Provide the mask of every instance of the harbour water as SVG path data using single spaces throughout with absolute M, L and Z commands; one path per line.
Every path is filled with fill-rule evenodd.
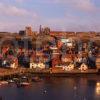
M 46 77 L 40 82 L 33 82 L 31 86 L 17 88 L 15 84 L 10 84 L 2 86 L 0 86 L 0 97 L 2 97 L 2 100 L 100 100 L 100 76 L 98 75 L 94 75 L 96 76 L 92 76 L 78 77 L 80 76 L 72 77 Z

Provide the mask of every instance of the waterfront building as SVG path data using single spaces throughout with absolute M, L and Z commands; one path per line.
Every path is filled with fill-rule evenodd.
M 96 64 L 97 68 L 99 68 L 100 70 L 100 55 L 98 55 L 96 59 Z
M 24 36 L 25 35 L 25 31 L 24 30 L 20 30 L 19 33 L 20 36 Z
M 51 31 L 50 28 L 46 27 L 42 28 L 42 26 L 40 26 L 40 28 L 39 33 L 42 33 L 40 34 L 32 34 L 35 32 L 33 32 L 31 27 L 26 27 L 25 30 L 20 31 L 16 36 L 15 35 L 9 35 L 9 37 L 0 35 L 1 38 L 9 39 L 10 41 L 11 42 L 6 41 L 6 44 L 4 41 L 1 52 L 2 57 L 0 57 L 0 61 L 1 65 L 5 66 L 7 65 L 8 67 L 8 61 L 9 55 L 12 55 L 16 57 L 18 61 L 15 62 L 17 62 L 18 62 L 18 66 L 27 67 L 29 67 L 34 68 L 32 66 L 36 63 L 40 63 L 40 67 L 41 66 L 44 64 L 46 68 L 50 68 L 51 67 L 67 65 L 73 62 L 75 65 L 75 67 L 79 67 L 82 63 L 86 64 L 92 68 L 96 67 L 96 64 L 98 67 L 99 58 L 96 59 L 97 56 L 100 52 L 100 38 L 96 33 L 86 32 L 67 32 L 55 31 Z M 15 46 L 15 50 L 13 45 L 12 47 L 13 42 L 10 40 L 15 40 L 18 42 L 18 46 Z M 14 60 L 10 59 L 9 61 L 12 67 L 13 68 L 15 61 Z M 24 43 L 27 42 L 29 47 L 28 48 L 24 47 Z M 30 39 L 30 44 L 29 42 Z
M 53 57 L 51 57 L 52 63 L 52 67 L 54 67 L 58 65 L 60 65 L 60 53 L 58 48 L 56 47 L 50 47 L 50 48 L 52 52 L 51 56 Z

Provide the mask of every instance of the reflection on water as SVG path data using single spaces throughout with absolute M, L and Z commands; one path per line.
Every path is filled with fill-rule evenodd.
M 100 82 L 97 82 L 96 87 L 96 95 L 100 96 Z
M 68 77 L 60 78 L 52 77 L 54 78 L 47 77 L 49 78 L 44 78 L 42 82 L 36 83 L 32 83 L 32 86 L 24 88 L 17 88 L 16 85 L 9 85 L 1 87 L 0 88 L 0 96 L 2 96 L 4 100 L 100 100 L 100 81 L 99 76 L 93 76 L 89 77 Z

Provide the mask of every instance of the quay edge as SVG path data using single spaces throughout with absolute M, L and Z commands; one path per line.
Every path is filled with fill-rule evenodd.
M 80 77 L 89 76 L 93 76 L 98 75 L 99 77 L 100 73 L 100 69 L 96 70 L 98 69 L 92 69 L 94 70 L 84 71 L 86 72 L 81 72 L 76 70 L 71 72 L 64 72 L 66 71 L 62 72 L 58 71 L 59 72 L 51 71 L 53 72 L 49 71 L 51 70 L 43 72 L 41 71 L 31 71 L 29 70 L 22 73 L 18 72 L 20 73 L 14 73 L 10 74 L 6 75 L 8 74 L 4 75 L 0 75 L 0 79 L 3 80 L 10 79 L 15 77 L 19 77 L 24 75 L 29 76 L 29 77 L 33 75 L 34 76 L 47 77 L 71 77 L 82 76 Z

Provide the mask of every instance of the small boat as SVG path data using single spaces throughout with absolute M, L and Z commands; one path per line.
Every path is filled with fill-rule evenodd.
M 13 78 L 13 80 L 16 84 L 19 80 L 19 78 Z
M 28 77 L 27 76 L 23 76 L 21 77 L 22 83 L 23 81 L 26 82 L 28 81 Z
M 41 82 L 43 80 L 41 78 L 37 77 L 33 77 L 32 80 L 34 82 Z
M 23 76 L 22 79 L 27 79 L 27 77 L 25 76 Z
M 18 87 L 29 86 L 30 84 L 29 79 L 28 81 L 28 77 L 24 76 L 20 77 L 22 78 L 17 79 L 17 81 L 15 81 L 17 86 Z
M 3 85 L 7 85 L 9 83 L 6 81 L 1 81 L 0 84 Z
M 28 82 L 23 82 L 19 84 L 22 86 L 29 86 L 31 84 Z
M 8 80 L 8 83 L 15 83 L 15 81 L 13 80 Z
M 16 83 L 17 87 L 22 87 L 29 86 L 31 84 L 28 82 L 18 82 L 20 83 Z

